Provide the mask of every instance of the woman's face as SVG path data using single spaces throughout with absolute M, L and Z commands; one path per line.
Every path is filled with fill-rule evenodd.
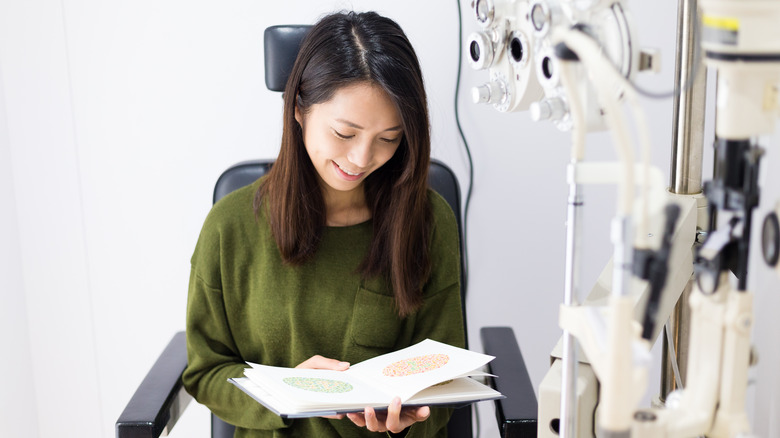
M 368 83 L 360 83 L 338 89 L 331 99 L 323 103 L 312 105 L 307 113 L 302 114 L 296 106 L 295 117 L 302 128 L 304 143 L 309 156 L 322 181 L 326 195 L 337 196 L 356 194 L 357 189 L 362 189 L 362 185 L 366 177 L 386 163 L 394 154 L 400 143 L 403 133 L 399 114 L 390 98 L 382 88 Z

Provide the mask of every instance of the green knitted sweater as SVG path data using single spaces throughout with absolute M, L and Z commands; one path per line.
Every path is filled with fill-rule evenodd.
M 459 242 L 455 218 L 446 201 L 433 191 L 428 191 L 433 214 L 433 227 L 431 251 L 432 273 L 423 291 L 424 304 L 418 311 L 403 319 L 397 316 L 390 286 L 380 279 L 362 280 L 356 271 L 370 243 L 372 232 L 372 221 L 345 227 L 326 227 L 315 257 L 302 266 L 294 267 L 283 263 L 265 215 L 255 218 L 252 203 L 259 181 L 227 196 L 216 204 L 207 217 L 193 255 L 187 309 L 188 366 L 182 375 L 185 389 L 224 421 L 237 425 L 235 437 L 364 437 L 377 435 L 354 425 L 349 419 L 335 420 L 321 418 L 282 420 L 228 382 L 228 378 L 242 376 L 246 361 L 276 366 L 293 367 L 316 354 L 354 364 L 367 359 L 414 344 L 426 337 L 463 348 L 464 340 L 459 284 Z M 434 408 L 426 421 L 412 425 L 407 437 L 444 437 L 450 410 Z

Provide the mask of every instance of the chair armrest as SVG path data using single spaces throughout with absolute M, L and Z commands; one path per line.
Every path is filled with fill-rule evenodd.
M 179 418 L 189 402 L 192 398 L 184 391 L 181 376 L 187 364 L 186 340 L 184 332 L 178 332 L 174 336 L 146 376 L 125 408 L 116 423 L 116 438 L 156 438 L 170 430 Z
M 491 385 L 505 396 L 505 399 L 496 400 L 496 415 L 500 432 L 502 438 L 537 438 L 537 426 L 538 410 L 536 394 L 514 334 L 512 327 L 483 327 L 480 331 L 483 346 L 485 353 L 496 357 L 489 364 L 489 372 L 498 376 L 498 378 L 491 378 Z

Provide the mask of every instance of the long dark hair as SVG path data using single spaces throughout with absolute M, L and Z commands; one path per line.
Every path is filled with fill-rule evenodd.
M 403 137 L 395 154 L 388 162 L 368 176 L 364 182 L 365 197 L 373 219 L 373 239 L 369 250 L 358 270 L 365 279 L 380 275 L 391 282 L 399 315 L 405 316 L 416 310 L 422 302 L 422 286 L 430 275 L 429 240 L 431 229 L 431 213 L 427 198 L 427 181 L 430 158 L 430 130 L 426 96 L 419 61 L 407 37 L 398 24 L 373 12 L 358 13 L 348 12 L 328 15 L 315 24 L 304 39 L 286 86 L 284 95 L 283 134 L 279 156 L 256 195 L 254 205 L 256 214 L 264 201 L 272 231 L 284 261 L 295 266 L 308 261 L 316 251 L 325 225 L 325 206 L 315 169 L 305 149 L 302 131 L 295 119 L 295 107 L 305 114 L 312 105 L 328 101 L 342 87 L 359 83 L 377 84 L 390 96 L 402 120 Z

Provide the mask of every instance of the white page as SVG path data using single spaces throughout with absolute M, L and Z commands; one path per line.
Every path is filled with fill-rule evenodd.
M 242 378 L 237 378 L 229 379 L 227 380 L 237 386 L 257 401 L 278 415 L 285 415 L 296 411 L 295 407 L 290 405 L 284 400 L 280 399 L 247 377 Z
M 485 400 L 490 399 L 501 398 L 503 394 L 470 378 L 459 378 L 424 389 L 413 396 L 409 401 L 410 404 L 424 404 L 451 403 L 455 404 L 459 401 L 469 401 L 477 399 Z
M 297 410 L 305 410 L 327 405 L 332 406 L 342 405 L 371 406 L 388 404 L 392 397 L 388 394 L 381 393 L 354 376 L 344 371 L 284 368 L 252 364 L 252 368 L 244 370 L 244 374 L 265 390 L 274 393 L 288 405 L 295 406 Z
M 457 377 L 469 374 L 476 371 L 495 357 L 455 347 L 432 340 L 427 339 L 418 344 L 353 365 L 347 372 L 357 374 L 362 379 L 387 389 L 401 398 L 402 402 L 407 400 L 416 393 L 429 386 Z

